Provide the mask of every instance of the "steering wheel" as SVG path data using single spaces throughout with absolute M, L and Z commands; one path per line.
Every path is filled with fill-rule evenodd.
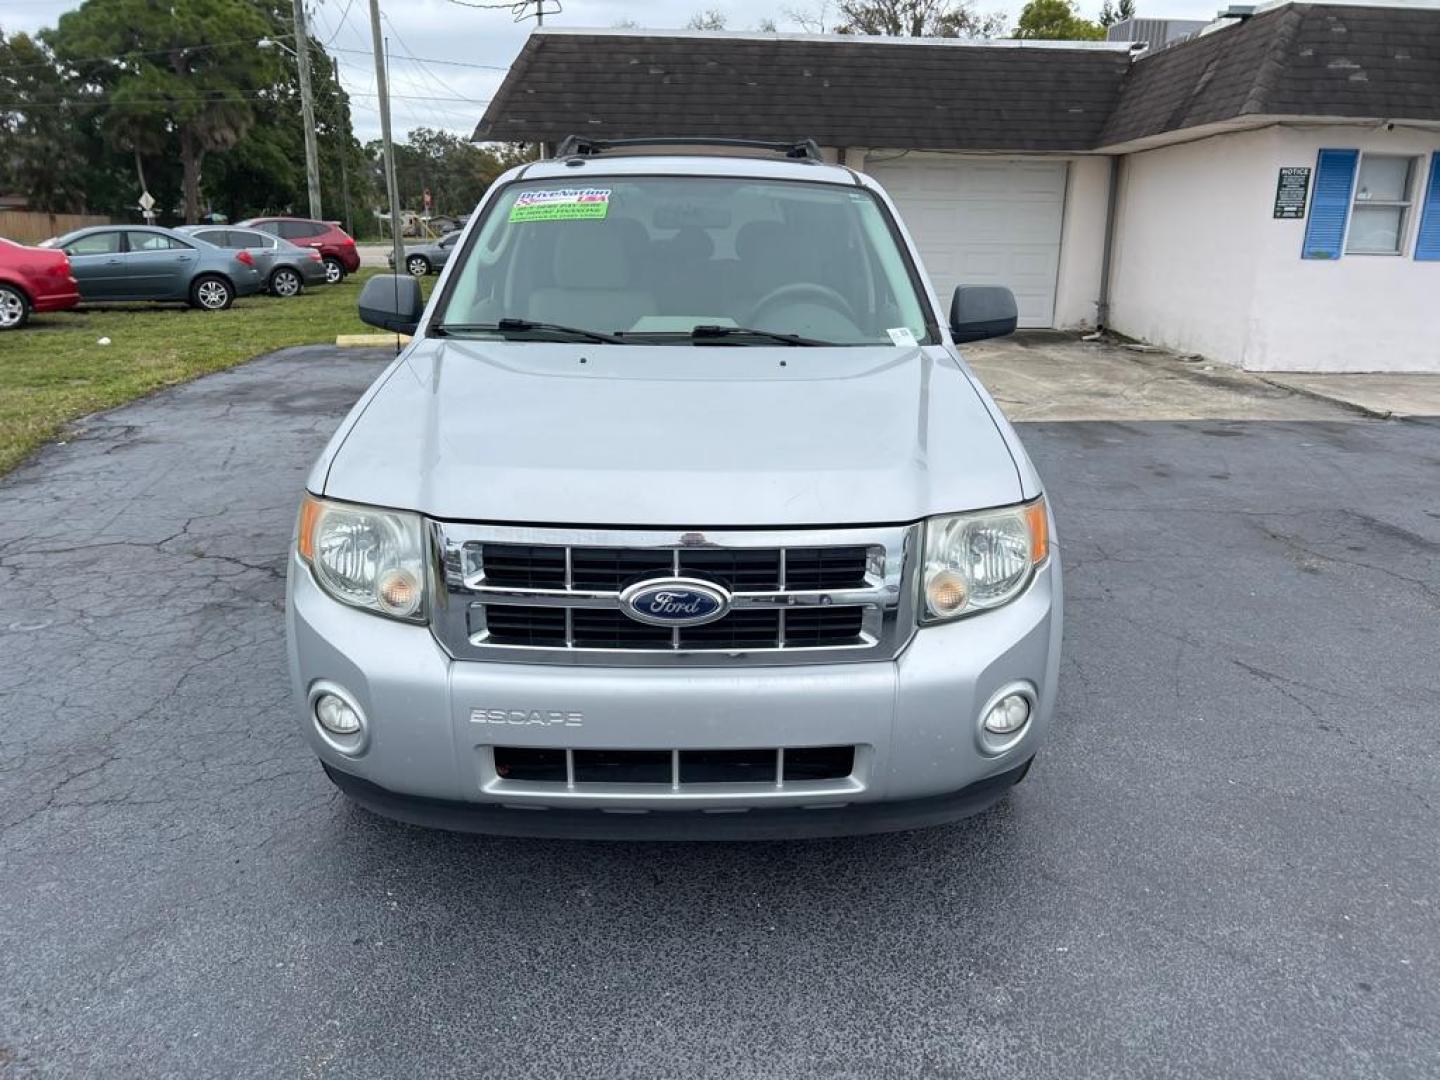
M 853 324 L 858 325 L 858 319 L 853 307 L 847 299 L 836 290 L 818 283 L 797 282 L 780 286 L 759 300 L 752 309 L 748 322 L 760 325 L 759 314 L 766 309 L 782 302 L 804 298 L 833 309 L 843 315 Z

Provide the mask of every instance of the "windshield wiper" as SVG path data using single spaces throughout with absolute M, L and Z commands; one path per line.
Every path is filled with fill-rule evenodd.
M 621 338 L 597 331 L 552 323 L 513 318 L 503 318 L 493 324 L 442 324 L 434 327 L 434 332 L 442 336 L 453 333 L 484 332 L 504 333 L 519 332 L 538 332 L 565 335 L 594 342 L 624 344 Z
M 735 326 L 702 324 L 693 327 L 689 335 L 694 339 L 699 340 L 723 338 L 733 336 L 755 336 L 793 346 L 830 346 L 834 343 L 803 337 L 799 335 L 760 329 Z

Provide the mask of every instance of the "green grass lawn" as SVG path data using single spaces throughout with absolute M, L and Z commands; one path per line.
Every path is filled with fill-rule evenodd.
M 177 306 L 117 305 L 105 308 L 35 315 L 23 330 L 0 334 L 0 474 L 10 470 L 40 444 L 54 437 L 68 421 L 282 347 L 333 341 L 338 334 L 368 332 L 355 313 L 361 283 L 376 271 L 362 270 L 337 286 L 316 286 L 297 298 L 281 299 L 258 295 L 237 301 L 229 311 L 205 312 Z M 97 344 L 107 336 L 109 345 Z

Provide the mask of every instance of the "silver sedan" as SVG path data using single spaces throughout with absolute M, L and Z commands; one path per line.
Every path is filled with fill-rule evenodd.
M 286 240 L 257 230 L 225 225 L 192 225 L 180 227 L 176 230 L 224 249 L 248 251 L 253 258 L 264 289 L 277 298 L 297 296 L 304 288 L 327 283 L 326 265 L 319 250 L 301 247 Z
M 413 276 L 422 277 L 432 273 L 438 273 L 448 260 L 462 235 L 459 231 L 445 234 L 437 240 L 405 247 L 405 270 Z M 395 265 L 393 253 L 387 256 L 387 264 L 393 269 Z
M 138 301 L 184 301 L 202 310 L 222 310 L 229 307 L 236 297 L 252 295 L 262 287 L 254 258 L 246 251 L 223 250 L 175 230 L 146 226 L 90 226 L 47 241 L 42 246 L 58 248 L 67 254 L 83 302 Z

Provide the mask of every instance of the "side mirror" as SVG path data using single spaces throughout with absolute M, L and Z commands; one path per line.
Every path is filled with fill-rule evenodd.
M 424 303 L 419 281 L 408 275 L 378 275 L 369 279 L 363 287 L 358 303 L 359 315 L 362 322 L 388 331 L 412 335 L 424 311 Z
M 950 326 L 952 337 L 957 344 L 1005 336 L 1016 330 L 1018 314 L 1016 301 L 1010 289 L 1003 286 L 962 286 L 955 288 L 950 311 Z

